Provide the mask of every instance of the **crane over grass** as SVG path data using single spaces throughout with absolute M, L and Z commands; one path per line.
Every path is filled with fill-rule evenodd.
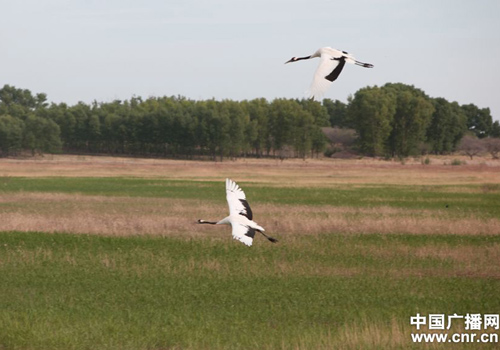
M 264 233 L 265 229 L 253 221 L 253 214 L 248 203 L 244 192 L 235 182 L 230 179 L 226 179 L 226 197 L 229 208 L 229 216 L 217 222 L 198 219 L 198 224 L 204 224 L 221 225 L 223 224 L 232 226 L 232 238 L 238 240 L 248 246 L 251 246 L 256 232 L 259 232 L 271 242 L 276 243 L 277 239 L 268 236 Z

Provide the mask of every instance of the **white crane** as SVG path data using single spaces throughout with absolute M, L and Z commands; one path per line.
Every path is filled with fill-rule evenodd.
M 250 247 L 256 232 L 259 232 L 267 238 L 270 242 L 277 243 L 276 239 L 268 236 L 264 233 L 265 229 L 252 220 L 253 216 L 252 212 L 248 203 L 244 192 L 235 182 L 230 179 L 226 179 L 226 198 L 228 203 L 230 215 L 223 219 L 217 222 L 208 221 L 199 219 L 198 224 L 206 224 L 219 225 L 224 224 L 232 226 L 232 238 L 240 241 Z
M 308 93 L 309 97 L 314 99 L 315 97 L 319 98 L 324 94 L 331 84 L 334 81 L 338 78 L 346 62 L 351 64 L 355 64 L 367 68 L 373 68 L 373 64 L 365 63 L 356 60 L 353 56 L 344 51 L 337 50 L 329 47 L 324 47 L 317 50 L 316 52 L 309 56 L 303 57 L 293 57 L 288 61 L 285 64 L 313 58 L 320 57 L 320 62 L 315 74 Z

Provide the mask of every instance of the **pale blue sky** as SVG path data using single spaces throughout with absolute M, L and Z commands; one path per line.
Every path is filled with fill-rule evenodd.
M 362 87 L 397 82 L 415 85 L 431 96 L 491 108 L 494 119 L 500 119 L 500 2 L 496 0 L 366 0 L 350 1 L 312 0 L 221 0 L 211 1 L 189 0 L 99 0 L 0 0 L 0 83 L 47 93 L 50 101 L 70 103 L 127 99 L 134 95 L 139 96 L 181 95 L 195 99 L 248 99 L 264 97 L 270 100 L 278 97 L 301 98 L 309 85 L 319 60 L 283 65 L 291 56 L 305 56 L 326 45 L 350 52 L 358 59 L 376 65 L 372 70 L 349 65 L 324 96 L 344 101 Z

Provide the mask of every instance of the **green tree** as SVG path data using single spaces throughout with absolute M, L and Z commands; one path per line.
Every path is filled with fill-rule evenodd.
M 313 128 L 311 136 L 311 154 L 312 158 L 314 155 L 317 157 L 324 152 L 327 146 L 327 141 L 328 141 L 324 133 L 321 128 L 315 125 Z
M 203 125 L 204 141 L 213 160 L 216 160 L 218 155 L 222 162 L 224 156 L 228 153 L 230 140 L 229 134 L 230 124 L 230 119 L 228 114 L 218 114 L 218 102 L 214 100 L 209 100 L 198 102 L 198 110 L 200 114 L 200 121 Z
M 456 102 L 451 103 L 443 98 L 436 98 L 432 100 L 434 107 L 434 111 L 432 115 L 431 121 L 427 129 L 427 141 L 430 146 L 432 152 L 436 154 L 448 153 L 454 151 L 467 129 L 466 122 L 466 117 L 463 111 Z
M 311 99 L 303 99 L 298 101 L 302 108 L 304 110 L 310 113 L 313 117 L 313 123 L 320 127 L 325 127 L 330 126 L 330 117 L 327 108 L 319 102 Z
M 366 154 L 374 156 L 382 155 L 385 153 L 387 140 L 392 130 L 392 122 L 394 117 L 396 106 L 393 96 L 381 88 L 374 85 L 374 87 L 368 87 L 358 90 L 351 101 L 348 108 L 348 118 L 352 121 L 354 128 L 359 136 L 358 142 L 360 151 Z
M 491 129 L 493 123 L 491 114 L 489 108 L 480 108 L 473 104 L 469 104 L 461 106 L 467 118 L 467 125 L 468 129 L 472 132 L 479 138 L 483 138 L 489 136 Z
M 248 114 L 244 111 L 239 102 L 225 100 L 218 103 L 218 113 L 220 117 L 226 120 L 229 120 L 228 131 L 228 137 L 227 154 L 232 158 L 239 156 L 244 148 L 246 148 L 245 141 L 246 141 L 245 134 L 246 129 L 250 121 Z
M 46 101 L 47 97 L 45 93 L 39 93 L 34 96 L 29 89 L 19 89 L 13 86 L 5 85 L 0 90 L 0 115 L 7 114 L 11 115 L 12 117 L 24 119 L 32 112 L 38 109 L 47 107 Z
M 391 95 L 395 104 L 395 111 L 391 122 L 392 128 L 387 142 L 388 150 L 393 156 L 400 156 L 405 157 L 418 152 L 418 147 L 419 143 L 425 140 L 425 133 L 429 124 L 434 108 L 432 103 L 427 95 L 421 90 L 409 85 L 401 84 L 386 84 L 382 89 L 389 95 Z
M 500 138 L 500 123 L 497 119 L 495 122 L 493 122 L 490 134 L 490 136 L 496 138 Z
M 265 153 L 269 156 L 272 146 L 270 118 L 270 104 L 266 99 L 262 98 L 244 102 L 252 124 L 256 129 L 255 131 L 256 135 L 251 137 L 253 141 L 251 145 L 256 155 L 261 157 Z
M 101 133 L 101 125 L 99 117 L 95 114 L 91 114 L 88 118 L 86 127 L 87 131 L 87 150 L 90 151 L 99 152 L 100 150 L 99 145 Z
M 60 128 L 54 121 L 38 117 L 32 115 L 26 118 L 23 139 L 23 144 L 24 148 L 31 150 L 33 155 L 37 152 L 41 153 L 44 152 L 52 153 L 59 152 L 61 148 L 60 132 Z
M 285 146 L 290 144 L 292 133 L 292 128 L 295 112 L 301 108 L 297 101 L 282 99 L 276 99 L 271 102 L 270 107 L 269 121 L 271 142 L 273 151 L 275 155 L 277 154 L 281 157 Z
M 347 115 L 348 117 L 347 110 L 348 105 L 338 100 L 333 101 L 330 99 L 323 99 L 323 105 L 326 109 L 329 117 L 330 126 L 334 127 L 347 128 L 352 127 L 352 123 L 348 120 Z
M 13 117 L 9 115 L 0 115 L 0 155 L 5 156 L 9 155 L 14 154 L 19 151 L 22 147 L 22 142 L 24 127 L 24 122 L 21 120 Z
M 61 134 L 60 133 L 61 140 L 64 146 L 67 147 L 73 143 L 75 138 L 75 130 L 76 120 L 73 114 L 65 103 L 59 104 L 51 104 L 46 110 L 46 117 L 52 120 L 59 126 Z
M 37 105 L 37 100 L 32 94 L 30 90 L 26 89 L 18 89 L 12 86 L 8 85 L 4 85 L 2 89 L 0 89 L 0 103 L 8 107 L 15 105 L 25 107 L 30 110 L 34 110 Z M 42 98 L 45 96 L 41 96 Z
M 292 115 L 293 120 L 292 123 L 290 139 L 290 144 L 293 148 L 296 156 L 305 159 L 307 154 L 309 153 L 312 148 L 313 134 L 315 129 L 314 120 L 314 116 L 308 111 L 301 109 L 295 111 Z

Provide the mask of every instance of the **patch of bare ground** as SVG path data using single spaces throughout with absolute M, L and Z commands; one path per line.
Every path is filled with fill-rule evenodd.
M 111 157 L 53 155 L 41 158 L 25 159 L 0 159 L 0 176 L 17 176 L 40 177 L 55 176 L 84 177 L 110 177 L 119 176 L 176 179 L 207 180 L 219 180 L 229 177 L 242 181 L 264 182 L 281 186 L 326 186 L 338 184 L 408 184 L 416 185 L 435 184 L 467 184 L 500 183 L 500 161 L 480 157 L 461 166 L 451 166 L 449 157 L 433 157 L 430 165 L 422 165 L 420 160 L 409 159 L 404 165 L 399 162 L 369 158 L 349 160 L 324 158 L 303 160 L 291 159 L 283 161 L 268 159 L 241 159 L 234 161 L 215 162 Z

